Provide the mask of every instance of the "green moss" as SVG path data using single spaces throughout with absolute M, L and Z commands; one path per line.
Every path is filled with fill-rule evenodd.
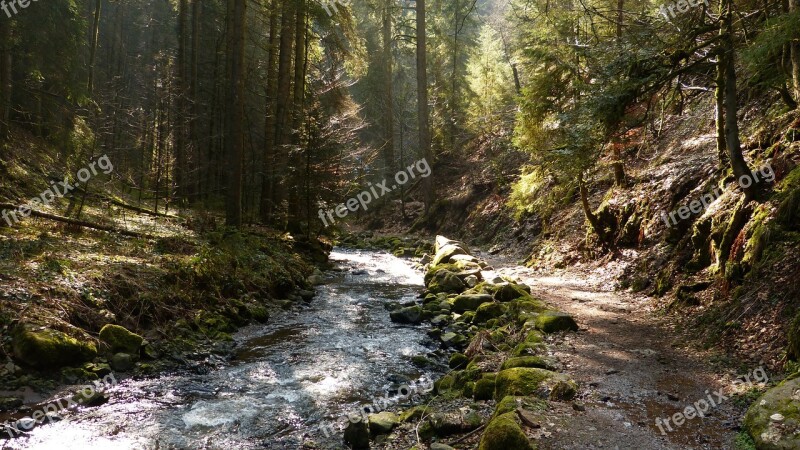
M 478 307 L 473 322 L 478 324 L 486 322 L 491 319 L 495 319 L 500 317 L 505 314 L 506 310 L 506 305 L 499 303 L 484 303 Z
M 768 391 L 749 408 L 744 419 L 744 425 L 755 442 L 755 447 L 759 449 L 775 450 L 800 448 L 800 434 L 794 433 L 800 426 L 800 402 L 795 399 L 800 388 L 800 378 L 790 378 Z
M 457 369 L 466 367 L 469 362 L 469 358 L 461 353 L 454 353 L 449 360 L 449 367 L 452 369 Z
M 519 395 L 523 396 L 534 395 L 543 398 L 563 399 L 571 398 L 570 393 L 574 396 L 578 386 L 565 376 L 545 369 L 517 367 L 500 371 L 497 376 L 495 387 L 495 399 L 501 399 L 508 395 Z
M 550 370 L 554 370 L 554 366 L 550 361 L 538 356 L 523 356 L 521 357 L 513 357 L 508 359 L 502 364 L 501 369 L 502 370 L 520 367 L 538 368 Z
M 125 328 L 121 326 L 110 324 L 106 324 L 101 330 L 98 337 L 108 346 L 112 354 L 119 353 L 127 353 L 133 355 L 138 355 L 144 340 L 141 336 L 131 332 Z
M 571 316 L 565 313 L 556 311 L 547 311 L 540 314 L 536 320 L 536 328 L 546 333 L 551 333 L 563 331 L 578 331 L 578 325 Z
M 453 311 L 457 313 L 462 313 L 468 311 L 476 311 L 478 307 L 485 303 L 489 303 L 493 302 L 493 298 L 491 296 L 484 294 L 469 294 L 465 295 L 460 295 L 456 297 L 453 303 Z
M 415 406 L 401 413 L 398 418 L 399 422 L 404 423 L 420 419 L 422 417 L 430 413 L 430 408 L 426 406 Z
M 12 335 L 12 346 L 14 357 L 26 364 L 41 369 L 51 369 L 71 365 L 78 365 L 91 360 L 98 355 L 94 343 L 82 342 L 59 331 L 28 325 L 21 325 L 16 328 Z
M 542 343 L 531 343 L 525 342 L 518 345 L 514 348 L 512 352 L 512 356 L 517 357 L 531 355 L 535 355 L 546 351 L 546 346 Z
M 520 402 L 516 396 L 505 396 L 498 402 L 492 417 L 496 417 L 507 413 L 515 411 L 518 406 Z
M 475 400 L 491 400 L 494 396 L 496 378 L 496 374 L 492 373 L 487 373 L 489 374 L 484 374 L 482 378 L 476 382 L 474 387 L 473 396 Z
M 499 449 L 508 450 L 530 450 L 534 449 L 527 437 L 516 421 L 516 417 L 514 413 L 507 413 L 494 418 L 487 427 L 481 439 L 479 446 L 479 450 L 495 450 Z

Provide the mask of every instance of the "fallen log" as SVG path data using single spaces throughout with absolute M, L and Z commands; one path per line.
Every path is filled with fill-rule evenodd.
M 66 217 L 42 212 L 31 209 L 30 215 L 32 216 L 60 222 L 75 226 L 109 232 L 131 237 L 142 238 L 151 238 L 152 236 L 132 231 L 124 230 L 111 226 L 82 221 Z M 10 204 L 0 203 L 0 211 L 7 210 L 18 211 L 20 207 Z
M 179 219 L 178 216 L 171 215 L 150 210 L 125 203 L 112 197 L 111 197 L 97 193 L 89 193 L 88 195 L 107 201 L 118 207 L 151 216 L 172 219 Z M 77 188 L 77 192 L 85 193 L 85 191 L 81 188 Z

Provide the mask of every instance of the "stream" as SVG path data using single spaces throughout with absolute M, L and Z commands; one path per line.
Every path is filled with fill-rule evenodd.
M 25 436 L 10 440 L 0 439 L 0 449 L 18 449 L 298 449 L 313 442 L 321 449 L 343 449 L 340 431 L 327 437 L 321 426 L 336 426 L 343 415 L 358 413 L 363 405 L 395 393 L 401 385 L 430 384 L 438 373 L 418 369 L 411 362 L 411 356 L 434 353 L 438 346 L 426 336 L 427 328 L 396 325 L 389 320 L 388 302 L 404 303 L 416 299 L 423 286 L 422 275 L 411 267 L 409 262 L 385 253 L 335 249 L 330 259 L 338 268 L 326 273 L 327 284 L 317 287 L 317 295 L 309 305 L 275 314 L 269 324 L 247 327 L 234 336 L 238 347 L 230 361 L 217 361 L 214 369 L 205 374 L 181 373 L 143 380 L 125 379 L 109 390 L 111 401 L 99 407 L 63 412 L 61 421 L 35 428 Z M 414 397 L 401 398 L 400 405 L 410 404 Z

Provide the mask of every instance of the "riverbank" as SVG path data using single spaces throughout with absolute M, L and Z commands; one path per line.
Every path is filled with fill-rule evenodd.
M 124 215 L 129 227 L 147 231 L 149 238 L 124 237 L 100 231 L 72 229 L 32 219 L 19 227 L 3 229 L 0 239 L 0 349 L 4 360 L 0 365 L 0 409 L 9 417 L 21 416 L 60 386 L 88 384 L 112 371 L 122 377 L 150 377 L 181 369 L 199 372 L 211 370 L 217 362 L 229 358 L 234 346 L 231 334 L 247 324 L 267 322 L 273 314 L 313 300 L 314 292 L 309 277 L 314 274 L 314 265 L 325 266 L 330 245 L 297 239 L 266 229 L 253 228 L 239 232 L 217 227 L 215 218 L 208 216 L 156 221 L 146 215 Z M 98 213 L 89 208 L 89 216 Z

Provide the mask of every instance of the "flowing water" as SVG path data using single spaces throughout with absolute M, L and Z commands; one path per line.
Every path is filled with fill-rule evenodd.
M 235 357 L 205 374 L 185 373 L 144 380 L 124 380 L 111 390 L 111 401 L 99 407 L 65 412 L 61 421 L 35 428 L 26 436 L 7 441 L 0 438 L 0 448 L 19 449 L 296 449 L 311 441 L 325 449 L 343 448 L 340 433 L 327 437 L 321 426 L 335 424 L 343 414 L 357 413 L 364 404 L 415 381 L 434 379 L 436 374 L 419 371 L 410 361 L 411 356 L 435 352 L 436 346 L 426 335 L 426 328 L 401 326 L 391 323 L 385 304 L 412 301 L 422 289 L 422 277 L 407 262 L 384 253 L 337 250 L 330 257 L 341 269 L 326 273 L 328 283 L 317 288 L 317 296 L 309 306 L 276 315 L 269 324 L 247 328 L 235 337 L 238 343 Z

